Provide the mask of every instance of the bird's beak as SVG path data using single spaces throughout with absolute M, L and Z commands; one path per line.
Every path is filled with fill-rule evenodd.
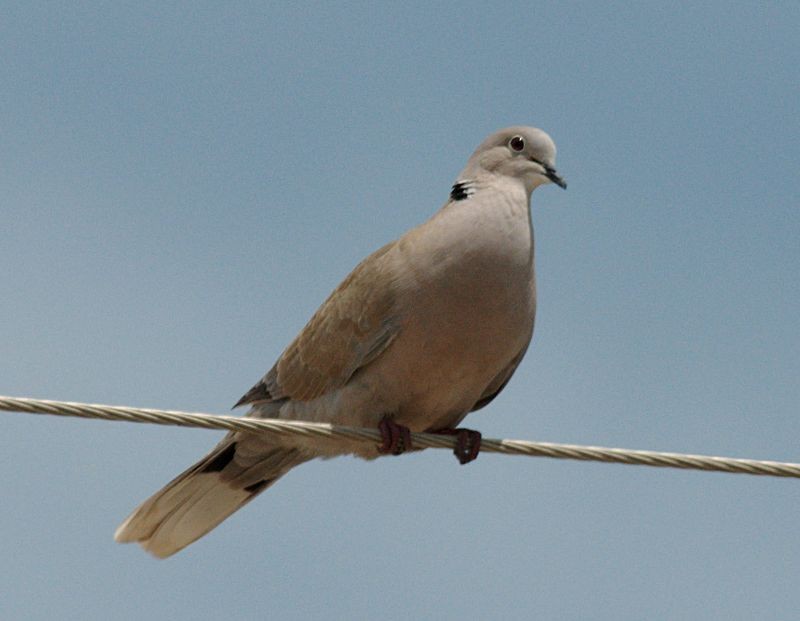
M 567 182 L 560 176 L 558 174 L 554 168 L 547 166 L 545 169 L 545 175 L 549 180 L 563 189 L 567 189 Z

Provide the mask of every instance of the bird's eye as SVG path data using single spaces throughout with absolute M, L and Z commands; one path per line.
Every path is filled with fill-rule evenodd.
M 511 149 L 517 152 L 521 152 L 525 147 L 525 143 L 524 139 L 520 136 L 513 136 L 509 142 L 509 145 Z

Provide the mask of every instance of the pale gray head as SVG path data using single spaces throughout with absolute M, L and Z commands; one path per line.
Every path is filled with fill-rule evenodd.
M 556 147 L 549 135 L 537 128 L 522 126 L 515 126 L 498 131 L 487 138 L 476 150 L 470 158 L 459 179 L 477 179 L 487 174 L 508 176 L 520 180 L 529 192 L 539 185 L 552 182 L 563 188 L 567 187 L 566 181 L 557 174 L 555 166 Z

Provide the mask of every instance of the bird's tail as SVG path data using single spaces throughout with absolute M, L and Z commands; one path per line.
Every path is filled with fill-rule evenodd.
M 114 537 L 120 543 L 137 542 L 147 551 L 160 558 L 165 558 L 179 551 L 207 533 L 294 467 L 310 459 L 310 455 L 295 448 L 274 446 L 266 448 L 261 444 L 257 449 L 245 440 L 237 441 L 237 435 L 229 434 L 212 452 L 181 474 L 144 502 L 119 526 Z

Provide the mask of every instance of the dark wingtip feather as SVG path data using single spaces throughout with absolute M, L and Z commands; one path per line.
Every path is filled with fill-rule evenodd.
M 268 390 L 266 385 L 263 381 L 258 383 L 254 386 L 231 408 L 234 409 L 243 405 L 260 401 L 267 401 L 272 399 L 272 396 Z
M 251 494 L 256 495 L 262 491 L 276 479 L 274 478 L 268 478 L 244 487 L 244 490 Z
M 206 473 L 215 472 L 220 472 L 233 460 L 236 450 L 236 444 L 234 441 L 202 467 L 201 471 Z

